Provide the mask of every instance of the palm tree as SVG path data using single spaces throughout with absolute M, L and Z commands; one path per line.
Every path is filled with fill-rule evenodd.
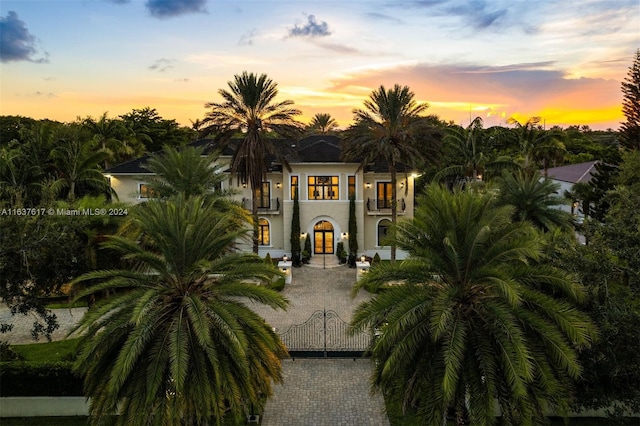
M 210 155 L 204 155 L 204 147 L 185 147 L 180 149 L 166 145 L 163 151 L 150 157 L 144 167 L 155 175 L 148 178 L 147 183 L 149 193 L 158 198 L 167 198 L 182 195 L 186 197 L 199 196 L 206 197 L 217 210 L 227 212 L 232 212 L 233 224 L 239 226 L 245 226 L 250 217 L 240 204 L 230 199 L 231 191 L 222 191 L 222 182 L 227 179 L 223 171 L 223 166 L 217 163 L 218 157 L 217 153 Z
M 497 170 L 519 168 L 517 164 L 510 159 L 505 158 L 491 159 L 491 141 L 495 137 L 490 135 L 489 131 L 483 128 L 483 121 L 481 117 L 477 117 L 465 128 L 456 125 L 448 127 L 443 140 L 445 147 L 449 149 L 457 164 L 446 167 L 433 176 L 435 181 L 441 181 L 446 178 L 454 177 L 461 178 L 471 181 L 487 180 L 489 174 L 494 175 Z
M 343 151 L 343 157 L 345 161 L 360 161 L 360 169 L 373 162 L 381 161 L 388 165 L 388 169 L 391 176 L 391 220 L 393 225 L 397 223 L 397 168 L 399 164 L 416 161 L 421 158 L 421 151 L 418 146 L 413 130 L 421 118 L 420 114 L 428 108 L 428 104 L 417 104 L 408 86 L 401 87 L 397 83 L 393 88 L 388 90 L 381 86 L 370 94 L 370 98 L 364 102 L 365 110 L 358 109 L 354 110 L 355 122 L 346 132 L 345 145 Z M 396 257 L 396 245 L 391 244 L 391 261 L 394 262 Z
M 444 425 L 448 414 L 455 414 L 456 424 L 491 425 L 496 424 L 497 406 L 501 411 L 505 424 L 533 425 L 550 405 L 563 412 L 568 408 L 571 380 L 581 374 L 575 347 L 589 344 L 595 334 L 591 321 L 573 305 L 583 297 L 583 288 L 566 272 L 544 263 L 544 243 L 533 228 L 525 222 L 511 223 L 511 207 L 495 207 L 491 193 L 480 194 L 458 190 L 452 191 L 433 185 L 419 201 L 413 220 L 399 223 L 396 243 L 411 256 L 401 263 L 376 265 L 354 288 L 377 288 L 391 282 L 396 283 L 356 309 L 352 323 L 356 330 L 374 328 L 379 336 L 373 341 L 371 349 L 375 364 L 372 380 L 374 387 L 399 400 L 404 408 L 415 408 L 425 425 Z
M 132 219 L 140 230 L 136 238 L 113 236 L 103 245 L 122 254 L 127 269 L 92 272 L 77 279 L 76 283 L 98 280 L 98 284 L 81 293 L 81 297 L 106 289 L 121 289 L 115 297 L 86 313 L 76 330 L 81 333 L 80 354 L 74 369 L 84 377 L 85 395 L 90 398 L 90 414 L 97 423 L 117 414 L 115 422 L 122 425 L 162 424 L 166 425 L 219 424 L 227 417 L 236 419 L 245 414 L 251 405 L 259 407 L 272 390 L 272 382 L 279 383 L 282 379 L 280 359 L 287 351 L 273 330 L 239 299 L 256 301 L 277 308 L 285 308 L 288 302 L 279 294 L 255 282 L 269 283 L 278 272 L 255 255 L 237 252 L 234 247 L 236 239 L 247 231 L 228 229 L 229 214 L 216 211 L 204 198 L 179 196 L 171 200 L 151 200 L 139 206 Z
M 241 139 L 234 152 L 231 162 L 231 173 L 235 175 L 240 183 L 249 183 L 252 193 L 253 243 L 253 252 L 258 254 L 258 191 L 266 177 L 268 169 L 265 159 L 271 155 L 279 156 L 284 165 L 289 165 L 284 158 L 284 145 L 280 146 L 274 136 L 295 137 L 302 126 L 293 118 L 301 113 L 292 107 L 294 101 L 288 100 L 274 102 L 278 93 L 277 84 L 264 74 L 258 75 L 246 72 L 235 76 L 233 81 L 228 82 L 229 90 L 220 89 L 218 93 L 225 99 L 222 103 L 207 103 L 205 107 L 212 108 L 204 120 L 209 132 L 216 132 L 218 140 L 227 143 L 236 134 L 241 133 Z
M 522 171 L 514 173 L 504 173 L 498 181 L 499 194 L 497 200 L 498 205 L 508 205 L 514 208 L 512 219 L 518 221 L 529 221 L 536 227 L 544 231 L 548 231 L 554 228 L 558 228 L 566 230 L 572 230 L 572 219 L 569 213 L 558 208 L 565 204 L 565 199 L 558 194 L 561 185 L 540 176 L 538 172 L 528 175 Z
M 329 134 L 333 133 L 337 130 L 338 126 L 337 122 L 330 114 L 324 113 L 318 113 L 313 116 L 311 121 L 307 127 L 307 131 L 308 131 L 314 134 Z
M 77 137 L 73 137 L 61 139 L 51 152 L 50 156 L 54 163 L 58 175 L 56 180 L 53 185 L 54 191 L 59 192 L 63 189 L 68 189 L 68 199 L 71 201 L 75 200 L 77 186 L 82 185 L 95 188 L 102 191 L 110 191 L 111 188 L 102 174 L 100 170 L 100 164 L 108 158 L 108 153 L 97 149 L 97 143 L 94 139 L 83 143 Z
M 102 150 L 109 155 L 104 161 L 103 166 L 105 170 L 109 167 L 109 159 L 114 159 L 119 154 L 131 154 L 132 152 L 128 146 L 119 139 L 125 134 L 125 129 L 122 122 L 107 118 L 107 112 L 104 112 L 97 121 L 91 117 L 86 118 L 82 123 L 85 128 L 89 129 L 93 136 L 93 138 L 100 146 Z

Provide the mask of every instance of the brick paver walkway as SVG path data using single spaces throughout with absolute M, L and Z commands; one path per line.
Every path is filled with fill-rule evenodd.
M 387 417 L 383 410 L 384 404 L 381 394 L 369 395 L 369 377 L 371 373 L 371 361 L 367 359 L 298 359 L 283 361 L 284 384 L 276 386 L 274 396 L 268 401 L 262 420 L 262 426 L 375 426 L 390 425 Z

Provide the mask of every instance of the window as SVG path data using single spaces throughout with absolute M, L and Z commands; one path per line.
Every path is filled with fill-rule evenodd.
M 348 197 L 350 198 L 356 194 L 356 177 L 354 176 L 348 176 Z
M 257 201 L 259 209 L 270 209 L 270 182 L 262 182 L 261 187 L 257 188 L 255 197 Z
M 260 218 L 258 222 L 258 241 L 259 245 L 263 245 L 265 246 L 270 245 L 270 226 L 268 220 L 264 219 L 265 218 Z
M 377 246 L 381 247 L 382 246 L 386 245 L 384 239 L 387 237 L 389 228 L 391 225 L 391 221 L 387 219 L 384 219 L 378 222 L 377 233 Z
M 392 208 L 392 186 L 391 182 L 377 182 L 377 208 L 379 209 Z
M 291 176 L 291 199 L 292 201 L 295 197 L 295 195 L 296 191 L 300 191 L 299 190 L 298 185 L 298 176 Z M 298 193 L 298 199 L 300 199 L 300 195 L 299 192 Z
M 152 189 L 146 184 L 140 183 L 138 186 L 139 198 L 144 199 L 151 198 L 155 197 Z
M 339 200 L 339 180 L 338 176 L 308 176 L 308 199 L 313 200 Z

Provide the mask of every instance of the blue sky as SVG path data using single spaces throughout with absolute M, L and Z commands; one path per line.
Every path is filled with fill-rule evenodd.
M 293 99 L 307 122 L 314 113 L 329 112 L 345 127 L 351 121 L 353 108 L 358 108 L 373 89 L 397 83 L 410 86 L 419 101 L 429 103 L 428 112 L 461 124 L 469 123 L 469 116 L 481 115 L 488 124 L 504 124 L 510 115 L 522 120 L 535 115 L 543 117 L 548 125 L 588 124 L 593 128 L 616 128 L 622 119 L 620 84 L 640 43 L 640 0 L 539 1 L 463 1 L 459 0 L 385 1 L 368 0 L 352 1 L 83 0 L 3 0 L 0 4 L 1 33 L 0 56 L 0 113 L 72 121 L 78 116 L 98 116 L 107 110 L 112 117 L 144 106 L 156 107 L 162 116 L 186 124 L 205 115 L 204 103 L 219 100 L 217 93 L 236 74 L 245 70 L 268 75 L 279 84 L 281 99 Z

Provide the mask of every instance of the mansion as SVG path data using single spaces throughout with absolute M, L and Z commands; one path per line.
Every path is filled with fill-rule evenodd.
M 372 164 L 359 171 L 359 163 L 346 163 L 341 160 L 340 138 L 330 135 L 315 135 L 294 142 L 286 141 L 292 151 L 286 156 L 290 171 L 276 159 L 267 160 L 269 171 L 263 184 L 258 190 L 259 234 L 259 253 L 263 258 L 267 253 L 276 258 L 291 254 L 290 237 L 292 223 L 294 195 L 297 188 L 299 196 L 300 224 L 302 237 L 311 236 L 313 255 L 336 254 L 337 243 L 342 242 L 348 252 L 348 240 L 349 202 L 350 196 L 355 195 L 355 204 L 359 255 L 373 256 L 378 253 L 382 259 L 390 258 L 390 247 L 382 244 L 391 220 L 392 189 L 387 164 Z M 145 178 L 152 174 L 143 166 L 150 156 L 146 156 L 112 167 L 104 172 L 122 203 L 138 203 L 144 201 L 148 195 Z M 401 167 L 397 174 L 398 220 L 413 217 L 414 205 L 414 180 L 416 175 Z M 229 176 L 221 188 L 233 190 L 235 198 L 250 211 L 252 202 L 251 189 Z M 233 153 L 232 148 L 228 147 L 219 155 L 218 162 L 229 164 Z M 194 142 L 190 146 L 203 146 L 206 153 L 213 151 L 212 141 L 206 139 Z M 243 250 L 251 251 L 250 242 L 242 245 Z M 405 254 L 399 250 L 396 257 L 403 258 Z

